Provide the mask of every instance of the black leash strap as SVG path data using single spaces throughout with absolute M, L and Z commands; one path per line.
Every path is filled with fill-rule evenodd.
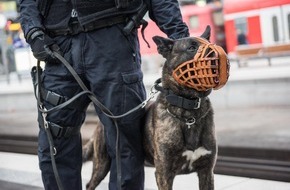
M 36 70 L 34 67 L 31 72 L 36 72 L 36 84 L 34 84 L 35 92 L 36 100 L 37 98 L 38 109 L 42 114 L 44 124 L 44 128 L 46 132 L 50 148 L 50 153 L 53 170 L 55 177 L 59 190 L 63 190 L 63 186 L 60 178 L 58 170 L 56 165 L 55 156 L 58 153 L 54 145 L 53 138 L 49 126 L 48 122 L 46 121 L 46 117 L 47 113 L 53 112 L 61 109 L 67 106 L 81 96 L 87 94 L 88 96 L 99 108 L 104 114 L 112 118 L 113 121 L 116 128 L 116 156 L 117 178 L 117 182 L 118 190 L 121 190 L 121 163 L 119 129 L 116 119 L 124 116 L 131 113 L 136 110 L 143 106 L 139 106 L 135 109 L 126 114 L 121 115 L 114 118 L 114 116 L 104 105 L 100 103 L 92 92 L 88 90 L 84 83 L 79 77 L 75 71 L 71 66 L 62 56 L 57 53 L 54 53 L 55 57 L 57 57 L 67 68 L 71 73 L 80 86 L 84 90 L 67 101 L 63 103 L 48 110 L 44 107 L 42 102 L 41 93 L 40 81 L 41 75 L 40 77 L 41 72 L 40 61 L 37 61 Z
M 83 92 L 80 93 L 87 93 L 89 97 L 96 106 L 108 117 L 112 119 L 119 119 L 128 115 L 142 108 L 144 108 L 148 101 L 149 100 L 146 100 L 134 108 L 130 110 L 123 114 L 119 115 L 113 115 L 110 110 L 103 105 L 96 97 L 91 91 L 89 91 L 83 82 L 75 71 L 72 67 L 59 53 L 55 52 L 53 52 L 53 55 L 61 61 L 67 68 L 73 76 L 80 86 L 82 88 Z M 154 98 L 150 96 L 148 99 Z M 72 101 L 74 101 L 73 99 Z M 60 105 L 62 105 L 61 103 Z M 62 107 L 64 107 L 63 105 Z
M 53 138 L 50 130 L 49 127 L 48 123 L 45 118 L 46 118 L 46 113 L 42 113 L 44 122 L 44 128 L 46 132 L 50 148 L 50 153 L 52 164 L 53 170 L 55 177 L 59 190 L 63 190 L 64 189 L 59 175 L 58 170 L 56 165 L 55 156 L 57 153 L 57 151 L 55 147 L 53 142 Z
M 43 123 L 44 121 L 44 127 L 48 140 L 49 143 L 51 160 L 54 174 L 58 187 L 59 190 L 63 190 L 64 189 L 59 175 L 58 170 L 56 165 L 55 156 L 57 153 L 56 148 L 55 148 L 51 132 L 49 128 L 49 126 L 46 120 L 47 111 L 44 107 L 41 100 L 41 95 L 40 80 L 41 76 L 40 69 L 40 62 L 39 60 L 37 61 L 36 76 L 37 86 L 33 86 L 38 88 L 37 93 L 37 102 L 39 111 L 42 113 Z M 36 89 L 34 90 L 36 91 Z M 35 93 L 36 96 L 36 92 Z
M 120 144 L 120 140 L 119 129 L 118 124 L 116 119 L 124 116 L 133 112 L 134 110 L 129 113 L 126 113 L 120 116 L 114 116 L 109 109 L 108 109 L 100 102 L 98 100 L 94 94 L 93 93 L 89 93 L 88 96 L 97 107 L 106 115 L 111 118 L 115 126 L 116 130 L 116 157 L 117 177 L 117 185 L 119 190 L 121 190 L 121 165 Z M 62 62 L 73 76 L 78 83 L 82 89 L 82 90 L 87 92 L 89 91 L 88 89 L 75 71 L 72 67 L 61 55 L 56 52 L 52 52 L 54 56 Z M 136 110 L 140 108 L 141 107 L 137 107 Z

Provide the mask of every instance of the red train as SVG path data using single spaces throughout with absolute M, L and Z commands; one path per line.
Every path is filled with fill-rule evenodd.
M 220 2 L 208 4 L 204 6 L 186 5 L 181 7 L 184 21 L 188 24 L 191 36 L 201 35 L 206 25 L 210 25 L 212 29 L 211 41 L 224 47 L 229 54 L 234 53 L 237 45 L 238 47 L 238 33 L 244 34 L 245 38 L 244 43 L 251 45 L 259 44 L 261 45 L 290 44 L 290 0 L 223 0 L 223 6 Z M 152 21 L 149 21 L 149 26 L 145 31 L 145 35 L 151 46 L 150 50 L 144 41 L 140 37 L 141 52 L 144 57 L 150 56 L 157 54 L 155 45 L 152 40 L 152 36 L 157 35 L 165 36 L 163 35 Z
M 221 3 L 212 3 L 214 4 L 209 4 L 205 6 L 187 5 L 181 7 L 184 22 L 186 22 L 189 27 L 190 35 L 193 36 L 199 36 L 203 32 L 207 25 L 211 25 L 212 32 L 211 41 L 216 43 L 225 47 L 224 24 L 222 9 Z M 145 31 L 145 36 L 151 47 L 152 48 L 148 48 L 146 44 L 142 38 L 140 34 L 140 40 L 141 52 L 143 56 L 147 56 L 152 54 L 156 54 L 156 47 L 152 39 L 153 35 L 166 36 L 158 28 L 155 23 L 147 18 L 145 18 L 148 22 L 148 26 Z
M 238 44 L 237 37 L 239 32 L 243 33 L 246 37 L 247 43 L 250 45 L 260 44 L 266 46 L 281 44 L 285 44 L 290 43 L 290 0 L 224 0 L 223 13 L 224 11 L 225 28 L 227 51 L 232 54 Z

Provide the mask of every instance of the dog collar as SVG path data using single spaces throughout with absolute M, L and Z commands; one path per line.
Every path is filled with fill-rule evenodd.
M 166 89 L 159 85 L 161 82 L 161 78 L 157 79 L 154 85 L 154 88 L 158 91 L 165 94 L 166 98 L 166 99 L 171 105 L 176 106 L 180 108 L 183 108 L 189 110 L 199 109 L 200 107 L 201 102 L 201 98 L 188 99 L 178 95 L 174 94 L 174 92 L 169 89 Z

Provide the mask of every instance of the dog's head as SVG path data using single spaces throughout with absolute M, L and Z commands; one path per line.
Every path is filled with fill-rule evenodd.
M 164 88 L 168 88 L 172 90 L 175 94 L 185 97 L 189 98 L 202 97 L 209 95 L 213 87 L 205 87 L 205 84 L 200 85 L 200 81 L 198 81 L 200 77 L 204 71 L 196 70 L 197 67 L 202 68 L 209 67 L 210 75 L 214 75 L 218 74 L 216 68 L 217 66 L 212 64 L 211 61 L 217 53 L 212 47 L 216 45 L 209 43 L 210 35 L 210 28 L 208 25 L 204 32 L 199 38 L 195 37 L 191 37 L 183 38 L 176 40 L 165 38 L 158 36 L 152 37 L 157 46 L 159 54 L 161 54 L 166 60 L 166 61 L 163 67 L 162 80 L 162 84 Z M 195 60 L 198 56 L 204 55 L 205 53 L 207 57 L 202 57 L 202 61 L 206 60 L 210 61 L 208 66 Z M 215 80 L 215 78 L 211 76 L 211 80 Z M 216 81 L 212 81 L 213 84 Z

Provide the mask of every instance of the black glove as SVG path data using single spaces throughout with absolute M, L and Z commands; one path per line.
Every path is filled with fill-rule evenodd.
M 47 35 L 41 30 L 36 30 L 29 36 L 28 41 L 31 47 L 31 49 L 35 58 L 41 61 L 56 61 L 57 59 L 53 54 L 54 51 L 62 55 L 62 54 L 59 47 L 52 38 L 51 38 Z

